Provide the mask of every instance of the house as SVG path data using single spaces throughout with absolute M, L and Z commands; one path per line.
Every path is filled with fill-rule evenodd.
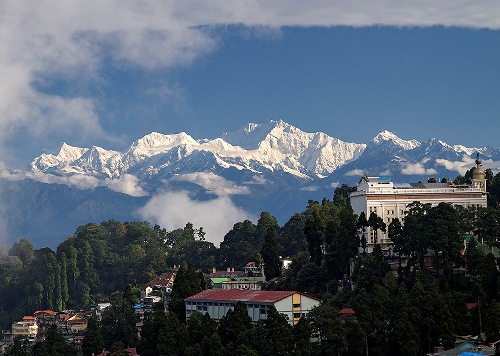
M 110 306 L 111 306 L 111 303 L 107 302 L 100 302 L 102 303 L 98 303 L 95 308 L 94 311 L 95 316 L 100 320 L 102 316 L 103 311 Z
M 209 281 L 211 289 L 237 289 L 260 290 L 265 280 L 261 265 L 260 267 L 254 262 L 248 262 L 242 271 L 235 271 L 233 267 L 229 268 L 229 266 L 226 271 L 217 271 L 215 267 L 212 270 L 206 277 Z
M 25 316 L 22 321 L 17 322 L 13 323 L 11 329 L 13 339 L 17 336 L 27 337 L 30 338 L 34 338 L 37 336 L 39 327 L 36 318 L 27 316 Z
M 155 278 L 144 285 L 141 294 L 141 298 L 143 299 L 153 294 L 156 295 L 162 295 L 165 293 L 170 293 L 172 289 L 173 284 L 175 280 L 176 272 L 165 272 Z
M 84 332 L 87 328 L 88 323 L 87 319 L 78 316 L 78 315 L 74 315 L 67 319 L 66 325 L 67 323 L 67 331 L 70 333 L 76 334 Z
M 435 207 L 442 202 L 466 207 L 470 206 L 487 207 L 486 182 L 484 172 L 480 167 L 481 162 L 478 158 L 476 162 L 477 166 L 474 172 L 473 185 L 454 185 L 450 183 L 407 183 L 397 184 L 392 182 L 388 176 L 370 177 L 365 175 L 361 178 L 355 191 L 350 194 L 350 201 L 354 212 L 358 217 L 363 211 L 368 219 L 371 213 L 376 213 L 387 226 L 396 218 L 402 222 L 408 205 L 416 201 L 424 204 L 428 203 Z M 380 230 L 373 231 L 367 226 L 365 233 L 367 244 L 367 252 L 372 252 L 375 243 L 379 243 L 384 251 L 388 252 L 392 242 L 388 237 L 388 233 Z
M 252 261 L 249 261 L 244 268 L 244 274 L 247 276 L 263 276 L 263 269 L 261 265 L 257 265 L 257 263 Z
M 236 277 L 232 278 L 228 277 L 222 278 L 210 278 L 210 284 L 211 288 L 216 289 L 237 289 L 256 290 L 260 290 L 265 279 L 261 276 L 256 277 Z
M 246 275 L 244 271 L 236 271 L 235 272 L 234 267 L 229 267 L 224 271 L 217 271 L 215 267 L 213 267 L 212 272 L 208 274 L 207 278 L 234 278 L 243 277 Z
M 218 321 L 230 310 L 232 310 L 237 302 L 241 301 L 247 306 L 248 314 L 251 318 L 253 322 L 266 319 L 268 310 L 273 306 L 288 318 L 290 324 L 296 324 L 301 317 L 307 315 L 312 308 L 320 304 L 320 300 L 297 291 L 275 291 L 226 289 L 207 289 L 185 299 L 186 313 L 186 319 L 195 312 L 208 313 L 211 318 Z
M 50 310 L 39 310 L 34 312 L 34 316 L 36 317 L 38 323 L 41 324 L 52 324 L 56 323 L 58 312 Z
M 342 308 L 338 313 L 341 320 L 341 321 L 346 322 L 352 322 L 356 321 L 356 315 L 355 311 L 351 308 Z

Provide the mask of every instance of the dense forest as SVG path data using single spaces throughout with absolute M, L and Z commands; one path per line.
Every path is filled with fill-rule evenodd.
M 453 347 L 457 335 L 483 335 L 489 342 L 500 339 L 500 287 L 499 260 L 490 251 L 500 245 L 500 176 L 489 173 L 489 208 L 462 208 L 443 203 L 433 207 L 415 202 L 409 208 L 403 224 L 396 219 L 387 226 L 375 216 L 356 216 L 350 207 L 348 194 L 353 188 L 343 185 L 336 189 L 332 200 L 310 201 L 304 212 L 295 214 L 282 227 L 269 212 L 263 212 L 256 224 L 248 220 L 236 223 L 218 247 L 206 240 L 203 228 L 187 223 L 184 228 L 168 232 L 157 225 L 152 226 L 147 222 L 126 222 L 110 221 L 82 225 L 53 251 L 48 248 L 34 250 L 32 244 L 24 238 L 0 253 L 0 327 L 7 330 L 13 322 L 40 309 L 60 310 L 89 308 L 102 300 L 112 300 L 112 307 L 99 323 L 94 319 L 89 323 L 84 354 L 95 347 L 137 346 L 140 355 L 184 354 L 188 355 L 257 354 L 329 354 L 362 355 L 368 352 L 373 355 L 401 354 L 420 355 L 438 346 Z M 249 261 L 265 262 L 266 289 L 297 290 L 321 298 L 323 303 L 292 329 L 279 313 L 270 312 L 267 321 L 253 326 L 238 306 L 217 327 L 202 314 L 185 321 L 182 299 L 207 287 L 201 272 L 209 272 L 213 267 L 241 269 Z M 132 306 L 137 300 L 137 288 L 161 273 L 172 269 L 174 265 L 181 265 L 172 291 L 170 313 L 166 316 L 161 309 L 149 314 L 144 321 L 144 336 L 138 341 L 134 327 L 119 331 L 108 321 L 121 317 L 125 326 L 135 322 Z M 369 226 L 387 230 L 394 244 L 393 264 L 388 264 L 379 246 L 369 255 L 359 250 L 361 232 Z M 356 322 L 344 322 L 337 312 L 346 306 L 356 311 Z M 292 264 L 282 275 L 279 256 L 291 256 Z M 309 339 L 311 334 L 320 336 L 321 342 L 312 349 Z M 466 235 L 470 241 L 466 250 L 464 243 Z M 51 338 L 58 338 L 57 332 L 52 330 Z M 469 310 L 466 303 L 476 306 Z

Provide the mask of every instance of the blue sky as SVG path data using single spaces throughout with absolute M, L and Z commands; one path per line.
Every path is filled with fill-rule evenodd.
M 495 1 L 461 1 L 439 4 L 426 0 L 410 6 L 392 0 L 337 2 L 274 1 L 271 8 L 266 1 L 171 1 L 123 2 L 61 1 L 51 0 L 35 4 L 25 1 L 7 2 L 0 5 L 0 116 L 0 162 L 12 168 L 23 167 L 39 153 L 57 151 L 63 141 L 76 146 L 98 145 L 108 149 L 124 149 L 134 140 L 153 131 L 165 133 L 187 132 L 195 138 L 213 138 L 226 131 L 233 131 L 250 122 L 262 123 L 274 119 L 281 119 L 307 132 L 321 131 L 345 141 L 365 143 L 386 128 L 402 138 L 423 141 L 434 136 L 451 144 L 462 144 L 469 147 L 492 146 L 500 148 L 500 4 Z

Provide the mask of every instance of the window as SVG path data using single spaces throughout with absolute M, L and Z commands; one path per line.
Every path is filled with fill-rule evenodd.
M 293 304 L 293 308 L 296 309 L 300 309 L 300 303 L 298 304 Z
M 293 318 L 296 319 L 300 318 L 301 317 L 301 313 L 293 313 Z

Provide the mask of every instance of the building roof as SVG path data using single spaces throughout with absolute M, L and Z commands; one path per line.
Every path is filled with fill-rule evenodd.
M 344 308 L 338 312 L 340 313 L 338 314 L 345 315 L 355 315 L 355 311 L 351 308 Z
M 246 274 L 242 271 L 215 271 L 217 272 L 212 272 L 208 274 L 208 277 L 211 278 L 228 278 L 241 277 L 245 275 Z
M 144 286 L 154 288 L 152 287 L 162 288 L 166 287 L 171 279 L 175 274 L 175 272 L 165 272 L 145 284 Z
M 49 310 L 39 310 L 34 312 L 34 315 L 41 314 L 45 314 L 54 315 L 59 314 L 55 311 Z
M 477 307 L 477 303 L 466 303 L 466 306 L 468 310 L 469 310 L 473 309 Z
M 251 290 L 227 289 L 229 290 L 219 289 L 208 289 L 184 299 L 187 301 L 194 300 L 220 301 L 225 302 L 235 302 L 239 301 L 246 302 L 254 302 L 273 303 L 284 299 L 296 293 L 304 295 L 313 299 L 319 299 L 306 295 L 303 293 L 295 291 L 273 291 Z

